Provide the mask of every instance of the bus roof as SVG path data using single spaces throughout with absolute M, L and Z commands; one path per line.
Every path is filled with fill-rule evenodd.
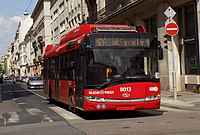
M 65 43 L 80 36 L 93 32 L 93 29 L 99 27 L 128 27 L 128 25 L 112 24 L 83 24 L 81 25 L 75 29 L 67 33 L 61 37 L 60 45 L 61 44 Z
M 146 32 L 146 31 L 143 26 L 138 27 L 134 27 L 130 28 L 128 25 L 124 24 L 83 24 L 73 30 L 70 31 L 62 36 L 61 39 L 60 43 L 53 47 L 51 46 L 53 45 L 49 45 L 48 50 L 47 48 L 44 55 L 44 59 L 47 58 L 55 56 L 65 52 L 67 46 L 71 46 L 73 44 L 75 45 L 74 48 L 78 48 L 79 47 L 81 42 L 84 38 L 85 35 L 89 33 L 101 31 L 121 31 L 137 32 L 136 29 L 141 32 Z

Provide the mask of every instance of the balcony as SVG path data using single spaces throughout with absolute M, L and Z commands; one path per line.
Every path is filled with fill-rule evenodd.
M 95 23 L 102 22 L 102 21 L 107 19 L 120 12 L 121 11 L 123 11 L 132 7 L 140 3 L 145 0 L 116 0 L 115 2 L 111 2 L 111 3 L 107 5 L 103 8 L 97 12 L 92 15 L 88 17 L 87 22 L 90 23 Z

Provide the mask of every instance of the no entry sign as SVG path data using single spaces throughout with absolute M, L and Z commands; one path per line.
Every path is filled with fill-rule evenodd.
M 178 33 L 179 29 L 178 25 L 177 24 L 172 22 L 173 23 L 168 23 L 166 26 L 166 33 L 170 36 L 174 36 Z

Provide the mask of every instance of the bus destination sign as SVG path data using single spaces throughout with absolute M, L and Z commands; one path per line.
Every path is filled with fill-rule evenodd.
M 98 46 L 144 46 L 149 47 L 150 45 L 150 39 L 148 38 L 95 38 L 95 45 Z

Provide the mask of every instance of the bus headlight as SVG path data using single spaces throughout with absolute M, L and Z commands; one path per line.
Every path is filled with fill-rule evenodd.
M 105 98 L 103 98 L 92 96 L 85 96 L 85 99 L 92 102 L 105 102 Z
M 160 99 L 160 95 L 158 94 L 159 95 L 150 96 L 145 98 L 145 101 L 151 101 L 155 100 Z

